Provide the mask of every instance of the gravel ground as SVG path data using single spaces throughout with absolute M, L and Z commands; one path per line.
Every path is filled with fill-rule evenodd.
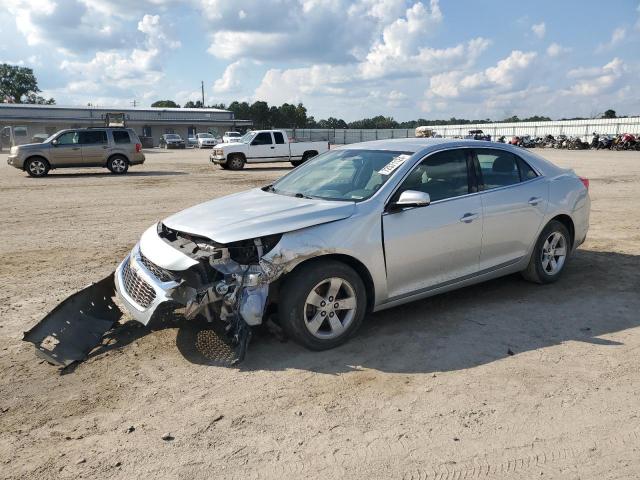
M 0 266 L 0 477 L 27 479 L 60 478 L 439 478 L 640 478 L 640 419 L 638 411 L 640 372 L 640 153 L 542 150 L 542 155 L 591 179 L 592 223 L 588 240 L 576 253 L 559 283 L 541 287 L 512 276 L 371 315 L 356 338 L 336 350 L 316 353 L 265 334 L 253 339 L 247 360 L 238 368 L 217 367 L 202 356 L 203 334 L 195 324 L 175 324 L 152 331 L 128 325 L 116 329 L 110 342 L 65 374 L 36 358 L 32 346 L 21 341 L 21 334 L 70 293 L 112 272 L 146 227 L 169 214 L 201 201 L 267 183 L 289 170 L 271 164 L 230 173 L 208 164 L 206 151 L 154 152 L 147 153 L 147 163 L 121 178 L 100 170 L 54 171 L 46 179 L 32 179 L 5 164 L 6 154 L 0 154 Z

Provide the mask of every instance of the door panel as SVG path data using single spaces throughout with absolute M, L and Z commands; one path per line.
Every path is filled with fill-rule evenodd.
M 489 268 L 519 259 L 526 255 L 535 240 L 546 210 L 548 201 L 548 187 L 546 182 L 538 179 L 493 191 L 486 191 L 480 195 L 483 204 L 484 228 L 482 251 L 480 261 L 480 269 Z
M 59 167 L 81 166 L 83 161 L 81 147 L 79 143 L 79 132 L 75 131 L 70 132 L 66 132 L 57 137 L 57 145 L 52 145 L 50 149 L 50 154 L 49 156 L 52 166 Z
M 480 260 L 480 270 L 485 269 L 516 261 L 527 255 L 535 240 L 548 205 L 548 184 L 542 179 L 536 177 L 536 173 L 518 156 L 508 151 L 496 149 L 476 149 L 480 177 L 482 181 L 480 197 L 483 205 L 484 225 L 483 242 Z
M 248 163 L 268 162 L 273 161 L 275 147 L 272 136 L 270 132 L 260 132 L 256 136 L 248 147 L 247 158 Z
M 285 142 L 285 138 L 282 132 L 274 131 L 273 135 L 275 142 L 273 146 L 272 157 L 274 161 L 290 161 L 290 153 L 289 144 Z
M 80 132 L 79 141 L 81 145 L 83 162 L 86 166 L 103 166 L 106 162 L 108 150 L 106 131 L 94 130 Z
M 481 246 L 482 230 L 482 206 L 479 196 L 471 195 L 440 202 L 424 207 L 383 215 L 384 243 L 387 267 L 388 295 L 393 297 L 424 289 L 465 276 L 477 273 Z M 478 214 L 477 219 L 462 221 L 463 217 L 469 214 Z
M 396 212 L 390 211 L 383 215 L 384 243 L 387 266 L 388 292 L 390 297 L 396 297 L 432 287 L 477 273 L 481 248 L 483 223 L 481 201 L 478 195 L 469 195 L 475 192 L 475 175 L 470 182 L 469 172 L 473 170 L 474 155 L 472 149 L 449 149 L 431 154 L 414 167 L 391 198 L 392 203 L 404 191 L 410 190 L 428 193 L 432 203 L 427 206 Z

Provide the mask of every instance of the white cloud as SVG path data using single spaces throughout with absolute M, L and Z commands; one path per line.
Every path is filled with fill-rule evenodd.
M 243 81 L 246 76 L 246 71 L 253 63 L 245 59 L 239 60 L 228 65 L 225 69 L 222 76 L 214 82 L 213 91 L 220 94 L 225 93 L 235 93 L 240 91 L 243 84 Z
M 494 66 L 478 72 L 465 74 L 461 71 L 454 71 L 441 74 L 431 77 L 427 97 L 457 98 L 465 92 L 472 91 L 477 94 L 479 90 L 490 89 L 495 93 L 499 91 L 504 92 L 519 88 L 533 62 L 538 55 L 534 52 L 524 52 L 515 49 L 509 56 L 501 60 Z
M 162 68 L 161 53 L 180 47 L 180 42 L 173 40 L 167 36 L 158 16 L 145 15 L 138 24 L 138 30 L 145 35 L 145 40 L 142 46 L 133 49 L 128 54 L 119 50 L 97 51 L 93 58 L 87 61 L 75 60 L 66 60 L 61 63 L 60 69 L 69 74 L 75 79 L 66 86 L 71 94 L 83 91 L 90 93 L 96 93 L 106 88 L 111 89 L 127 90 L 136 86 L 148 86 L 157 83 L 164 75 Z
M 626 28 L 622 27 L 617 27 L 619 28 L 614 29 L 611 36 L 610 40 L 608 42 L 599 44 L 596 49 L 596 52 L 599 53 L 612 49 L 621 43 L 627 36 L 627 32 Z
M 572 86 L 569 90 L 570 93 L 581 96 L 593 96 L 611 92 L 621 86 L 624 77 L 628 69 L 624 62 L 619 58 L 616 57 L 610 62 L 600 68 L 575 69 L 568 72 L 568 77 L 578 79 L 577 83 Z
M 556 42 L 550 44 L 546 51 L 546 52 L 548 56 L 553 58 L 558 57 L 570 52 L 572 48 L 564 47 Z
M 534 34 L 540 39 L 544 38 L 544 37 L 546 33 L 546 26 L 544 22 L 543 22 L 536 24 L 532 25 L 531 29 Z

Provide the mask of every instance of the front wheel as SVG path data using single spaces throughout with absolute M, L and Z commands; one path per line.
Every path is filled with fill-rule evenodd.
M 43 158 L 35 157 L 28 160 L 26 166 L 26 170 L 30 176 L 37 178 L 42 177 L 48 174 L 50 167 L 49 163 Z
M 365 286 L 359 275 L 350 267 L 342 262 L 320 259 L 303 265 L 286 277 L 280 291 L 279 317 L 281 325 L 285 332 L 297 342 L 312 350 L 324 350 L 333 348 L 347 341 L 357 330 L 362 323 L 366 312 L 367 303 Z
M 530 281 L 542 284 L 551 283 L 557 281 L 564 269 L 571 253 L 570 235 L 564 224 L 554 220 L 552 221 L 544 228 L 537 241 L 527 268 L 522 273 L 523 277 Z
M 231 170 L 240 170 L 244 168 L 245 162 L 244 158 L 240 155 L 233 155 L 228 158 L 226 163 L 227 167 Z

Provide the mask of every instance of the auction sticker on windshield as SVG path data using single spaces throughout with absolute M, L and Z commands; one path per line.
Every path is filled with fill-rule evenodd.
M 392 161 L 382 168 L 378 173 L 382 175 L 390 175 L 394 171 L 407 160 L 411 155 L 403 154 L 393 158 Z

